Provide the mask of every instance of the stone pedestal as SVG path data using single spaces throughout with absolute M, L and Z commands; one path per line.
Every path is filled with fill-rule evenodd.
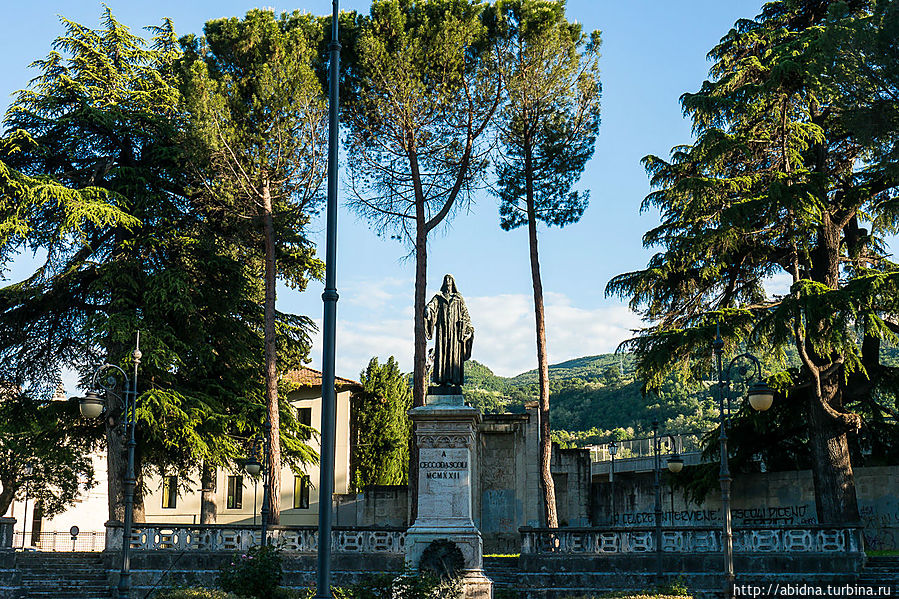
M 484 575 L 483 568 L 481 536 L 472 519 L 472 495 L 471 484 L 472 462 L 480 413 L 477 409 L 465 406 L 461 395 L 434 395 L 428 394 L 425 406 L 413 408 L 409 413 L 416 427 L 416 442 L 419 449 L 418 491 L 417 518 L 406 535 L 406 563 L 412 571 L 417 572 L 423 555 L 431 543 L 441 540 L 450 541 L 462 552 L 462 574 L 466 599 L 490 599 L 492 595 L 492 581 Z
M 12 518 L 0 517 L 0 550 L 9 549 L 13 549 L 14 530 L 16 519 Z

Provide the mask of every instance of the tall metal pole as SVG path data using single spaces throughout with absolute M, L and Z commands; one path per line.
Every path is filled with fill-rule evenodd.
M 663 576 L 662 545 L 662 511 L 661 500 L 659 443 L 658 429 L 659 423 L 655 420 L 652 424 L 653 434 L 654 465 L 655 479 L 655 503 L 654 507 L 655 519 L 655 545 L 657 561 L 657 582 L 661 583 Z
M 22 544 L 22 548 L 24 551 L 25 546 L 27 530 L 27 516 L 28 498 L 29 500 L 28 494 L 29 488 L 27 480 L 25 486 L 25 496 L 24 509 L 22 519 L 23 519 Z
M 727 434 L 729 405 L 726 397 L 722 363 L 724 343 L 720 335 L 720 329 L 717 329 L 713 347 L 716 358 L 718 377 L 718 397 L 720 420 L 719 419 L 721 465 L 719 477 L 721 492 L 723 519 L 723 528 L 722 547 L 724 555 L 724 574 L 725 578 L 724 597 L 728 599 L 733 596 L 734 571 L 730 501 L 731 479 L 728 462 Z
M 338 25 L 339 17 L 338 0 L 332 0 L 332 20 L 329 69 L 329 142 L 326 259 L 326 280 L 323 295 L 323 338 L 321 455 L 319 509 L 317 599 L 330 599 L 332 506 L 334 475 L 336 422 L 335 360 L 337 291 L 336 284 L 337 230 L 337 198 L 339 142 L 339 95 L 340 45 L 338 38 Z
M 137 332 L 136 345 L 132 355 L 134 365 L 131 389 L 125 391 L 125 402 L 124 406 L 125 424 L 128 432 L 127 453 L 127 468 L 124 482 L 125 498 L 124 529 L 122 543 L 122 564 L 118 587 L 119 599 L 128 599 L 130 595 L 131 582 L 130 577 L 130 547 L 133 519 L 134 490 L 136 485 L 135 462 L 135 453 L 136 441 L 135 437 L 136 419 L 136 408 L 138 377 L 138 370 L 142 354 L 139 348 L 140 332 Z

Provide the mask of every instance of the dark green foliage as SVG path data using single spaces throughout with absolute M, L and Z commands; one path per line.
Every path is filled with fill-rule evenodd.
M 443 581 L 435 576 L 427 574 L 408 576 L 390 572 L 371 576 L 362 582 L 347 588 L 335 589 L 335 599 L 460 599 L 462 595 L 462 587 L 459 580 Z
M 896 371 L 881 361 L 881 345 L 895 344 L 899 330 L 899 271 L 885 248 L 884 236 L 895 231 L 893 208 L 899 179 L 892 159 L 897 131 L 890 107 L 895 107 L 895 62 L 888 66 L 895 51 L 895 3 L 779 1 L 766 3 L 756 19 L 739 21 L 710 53 L 711 77 L 697 93 L 684 94 L 681 105 L 694 124 L 695 142 L 674 148 L 668 160 L 651 155 L 643 159 L 655 191 L 644 200 L 644 208 L 659 208 L 663 222 L 644 236 L 645 245 L 661 247 L 645 270 L 620 275 L 609 283 L 608 292 L 630 298 L 632 308 L 641 310 L 649 324 L 627 347 L 637 354 L 640 377 L 655 388 L 674 370 L 697 381 L 712 372 L 710 343 L 720 322 L 726 357 L 748 349 L 779 362 L 769 380 L 800 410 L 789 422 L 800 422 L 808 441 L 815 481 L 819 522 L 854 521 L 858 518 L 850 458 L 861 426 L 895 414 Z M 783 297 L 766 294 L 765 285 L 775 273 L 788 277 L 792 285 Z M 746 420 L 753 433 L 744 437 L 755 445 L 738 451 L 762 451 L 765 423 Z M 858 115 L 880 110 L 877 135 Z M 800 364 L 793 369 L 786 360 L 788 347 L 794 350 Z
M 41 505 L 45 517 L 51 517 L 62 512 L 78 498 L 79 493 L 93 487 L 93 469 L 89 454 L 100 443 L 99 435 L 95 428 L 80 418 L 77 401 L 54 401 L 18 393 L 6 393 L 0 389 L 0 487 L 0 513 L 5 513 L 14 499 L 21 499 L 26 492 L 29 499 Z M 29 462 L 33 468 L 32 475 L 26 476 L 24 466 Z
M 398 485 L 407 483 L 411 423 L 406 413 L 412 406 L 411 388 L 392 355 L 384 365 L 379 364 L 377 357 L 373 357 L 359 378 L 364 389 L 353 398 L 353 426 L 355 438 L 351 477 L 353 489 L 361 491 L 368 485 Z
M 633 360 L 629 355 L 606 354 L 575 359 L 549 366 L 553 439 L 564 447 L 579 446 L 619 439 L 648 436 L 652 420 L 659 419 L 664 430 L 674 433 L 701 432 L 713 429 L 717 422 L 717 410 L 711 391 L 672 376 L 656 391 L 645 396 L 632 368 Z M 509 378 L 495 376 L 487 367 L 473 360 L 466 363 L 466 380 L 463 392 L 469 403 L 487 413 L 522 412 L 524 403 L 535 400 L 538 392 L 535 372 L 531 371 Z
M 567 380 L 578 378 L 586 380 L 593 380 L 608 373 L 618 372 L 621 376 L 633 375 L 634 365 L 632 356 L 628 354 L 603 354 L 599 355 L 577 358 L 549 366 L 550 377 L 554 379 Z M 511 378 L 509 382 L 515 385 L 537 383 L 537 370 L 531 370 Z
M 176 78 L 180 52 L 170 20 L 150 30 L 153 37 L 149 45 L 118 22 L 106 8 L 101 28 L 95 30 L 63 19 L 65 30 L 48 58 L 34 63 L 40 74 L 17 97 L 4 121 L 10 132 L 0 148 L 5 177 L 17 183 L 0 200 L 0 264 L 4 265 L 23 249 L 46 250 L 47 258 L 30 279 L 0 289 L 0 358 L 3 379 L 31 388 L 54 387 L 61 368 L 75 368 L 86 378 L 98 364 L 106 360 L 126 366 L 136 330 L 142 331 L 138 441 L 138 462 L 170 472 L 175 471 L 186 481 L 199 463 L 231 464 L 244 453 L 242 440 L 259 430 L 262 420 L 262 311 L 258 303 L 259 287 L 239 245 L 244 242 L 195 191 L 195 170 L 202 162 L 186 121 Z M 120 413 L 114 401 L 107 430 L 110 459 L 110 516 L 121 517 L 122 435 L 116 421 Z M 298 363 L 309 353 L 308 320 L 283 314 L 279 331 L 287 351 L 285 368 Z M 314 458 L 302 442 L 309 433 L 300 425 L 291 425 L 289 406 L 283 406 L 294 461 Z M 80 192 L 61 193 L 62 186 Z
M 217 582 L 220 588 L 228 592 L 232 592 L 236 595 L 261 599 L 270 599 L 275 591 L 280 585 L 283 575 L 281 550 L 271 545 L 257 545 L 252 547 L 244 553 L 236 553 L 229 564 L 220 568 Z

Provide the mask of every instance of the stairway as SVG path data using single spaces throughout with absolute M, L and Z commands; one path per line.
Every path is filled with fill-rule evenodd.
M 878 586 L 891 585 L 894 594 L 899 588 L 899 556 L 869 556 L 864 567 L 860 573 L 857 582 L 860 585 L 869 585 L 875 587 L 875 591 Z
M 21 552 L 16 554 L 16 565 L 21 577 L 21 599 L 108 599 L 112 597 L 107 577 L 106 565 L 103 554 L 94 552 Z

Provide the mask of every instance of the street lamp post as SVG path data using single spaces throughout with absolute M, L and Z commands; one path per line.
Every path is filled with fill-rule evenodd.
M 657 560 L 657 581 L 662 583 L 663 573 L 662 546 L 662 518 L 661 495 L 661 472 L 660 463 L 661 441 L 662 436 L 668 437 L 670 445 L 674 452 L 667 460 L 668 471 L 675 474 L 681 471 L 684 463 L 677 450 L 676 439 L 669 434 L 659 435 L 658 430 L 659 424 L 656 420 L 652 422 L 655 483 L 655 545 Z
M 339 78 L 341 45 L 338 40 L 339 18 L 338 0 L 332 0 L 331 40 L 329 46 L 329 133 L 326 226 L 325 288 L 323 293 L 322 397 L 318 546 L 317 566 L 316 599 L 331 599 L 331 556 L 332 500 L 334 480 L 336 429 L 336 400 L 335 377 L 336 333 L 337 303 L 339 298 L 336 283 L 339 133 Z
M 737 369 L 744 381 L 756 380 L 751 386 L 748 393 L 750 406 L 757 411 L 767 410 L 773 402 L 773 392 L 764 381 L 761 374 L 761 364 L 758 358 L 749 353 L 743 353 L 733 358 L 724 370 L 723 365 L 723 354 L 724 342 L 720 335 L 720 326 L 716 331 L 716 338 L 712 344 L 716 360 L 718 379 L 719 434 L 721 462 L 719 476 L 723 517 L 723 527 L 722 548 L 724 555 L 724 574 L 725 580 L 724 593 L 725 599 L 733 597 L 734 570 L 733 559 L 733 542 L 730 501 L 730 496 L 732 479 L 729 470 L 729 457 L 727 444 L 730 410 L 730 397 L 726 390 L 730 382 L 732 368 L 742 360 L 749 362 L 755 367 L 755 374 L 749 373 L 749 366 L 744 364 Z
M 22 548 L 24 551 L 27 528 L 27 511 L 29 487 L 29 479 L 33 473 L 33 466 L 31 462 L 26 462 L 24 469 L 24 473 L 26 477 L 25 484 L 25 496 L 24 509 L 22 517 L 23 521 L 22 542 Z
M 612 524 L 617 524 L 616 519 L 617 519 L 615 491 L 614 469 L 615 465 L 615 459 L 618 449 L 618 445 L 614 440 L 608 444 L 608 450 L 611 460 L 609 477 L 610 487 L 610 499 L 611 519 Z
M 257 455 L 257 440 L 254 439 L 249 459 L 244 464 L 244 469 L 254 480 L 254 497 L 253 520 L 254 527 L 256 523 L 257 509 L 258 481 L 257 477 L 262 469 L 262 465 L 259 461 Z
M 106 363 L 96 370 L 91 378 L 91 388 L 96 389 L 103 389 L 105 397 L 111 395 L 119 399 L 123 405 L 124 426 L 127 437 L 127 467 L 124 482 L 124 500 L 125 508 L 121 558 L 121 569 L 118 587 L 118 599 L 128 599 L 130 595 L 130 548 L 133 517 L 134 490 L 136 485 L 135 462 L 135 453 L 136 441 L 135 437 L 138 370 L 142 354 L 139 348 L 140 334 L 138 330 L 135 347 L 132 353 L 133 375 L 130 380 L 126 372 L 117 365 Z M 87 418 L 98 418 L 108 407 L 107 402 L 93 391 L 89 391 L 85 397 L 79 399 L 81 415 Z M 121 395 L 115 392 L 117 381 L 114 374 L 103 382 L 97 383 L 100 373 L 108 370 L 116 371 L 122 378 L 122 382 L 125 390 Z

